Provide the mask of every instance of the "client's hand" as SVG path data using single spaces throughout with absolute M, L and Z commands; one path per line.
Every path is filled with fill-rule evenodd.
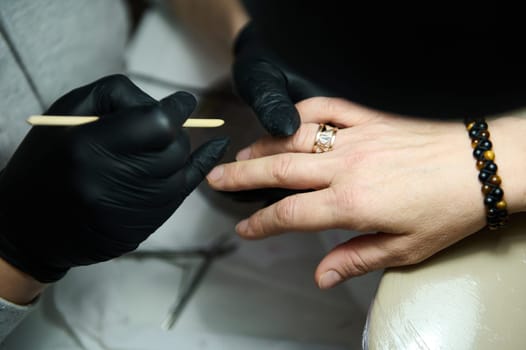
M 300 117 L 294 103 L 310 97 L 325 95 L 322 91 L 310 82 L 296 74 L 282 63 L 271 51 L 262 44 L 253 26 L 250 24 L 241 31 L 236 40 L 235 47 L 235 62 L 233 68 L 233 77 L 238 93 L 252 108 L 257 115 L 263 127 L 273 136 L 288 136 L 293 134 L 300 125 Z
M 189 140 L 181 126 L 197 104 L 194 97 L 187 93 L 178 92 L 158 102 L 143 92 L 123 76 L 111 76 L 72 91 L 55 102 L 46 113 L 56 115 L 98 115 L 102 118 L 97 122 L 73 127 L 41 126 L 33 127 L 0 175 L 0 257 L 10 264 L 41 282 L 52 282 L 61 278 L 71 267 L 96 263 L 116 257 L 133 250 L 170 217 L 187 196 L 199 183 L 221 157 L 227 145 L 227 139 L 210 141 L 191 154 Z
M 485 223 L 485 210 L 470 140 L 462 122 L 444 122 L 408 118 L 374 111 L 340 99 L 313 98 L 297 104 L 303 123 L 294 136 L 279 139 L 268 137 L 260 140 L 238 154 L 238 162 L 218 166 L 208 176 L 209 183 L 216 189 L 231 191 L 264 188 L 311 189 L 311 192 L 293 195 L 259 211 L 237 225 L 236 229 L 242 237 L 256 239 L 291 231 L 316 231 L 334 228 L 348 229 L 368 233 L 352 239 L 332 250 L 317 268 L 316 280 L 321 288 L 329 288 L 347 278 L 363 274 L 376 269 L 417 263 L 483 227 Z M 525 174 L 526 168 L 523 160 L 526 149 L 523 141 L 526 130 L 524 119 L 508 117 L 491 121 L 490 128 L 509 213 L 525 210 L 524 187 L 520 174 Z M 318 154 L 311 153 L 319 122 L 339 126 L 332 151 Z

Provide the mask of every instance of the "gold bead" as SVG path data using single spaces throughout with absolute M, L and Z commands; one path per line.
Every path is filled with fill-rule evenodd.
M 476 164 L 477 169 L 480 170 L 484 167 L 485 163 L 486 162 L 482 160 L 478 160 Z
M 499 201 L 496 205 L 497 208 L 501 210 L 504 209 L 506 209 L 507 205 L 507 204 L 504 200 L 500 200 L 502 201 Z
M 484 139 L 488 139 L 490 136 L 490 135 L 489 131 L 485 130 L 481 132 L 480 131 L 479 137 Z
M 474 121 L 470 123 L 466 126 L 466 127 L 469 132 L 473 127 L 475 125 L 475 121 Z
M 492 187 L 488 185 L 484 184 L 481 189 L 483 193 L 483 194 L 487 194 L 491 191 Z
M 494 175 L 490 178 L 489 182 L 494 185 L 500 185 L 501 183 L 501 179 L 498 175 Z
M 487 160 L 494 160 L 495 156 L 494 152 L 492 150 L 488 150 L 484 152 L 484 158 Z
M 471 144 L 472 146 L 472 148 L 476 148 L 479 143 L 479 139 L 474 139 Z

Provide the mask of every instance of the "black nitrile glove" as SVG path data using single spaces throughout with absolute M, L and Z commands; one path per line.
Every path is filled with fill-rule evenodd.
M 282 63 L 278 59 L 268 48 L 264 47 L 253 26 L 249 23 L 237 37 L 234 49 L 235 55 L 235 62 L 233 68 L 233 76 L 237 91 L 244 101 L 249 104 L 257 115 L 264 128 L 273 136 L 288 136 L 294 134 L 300 124 L 300 118 L 294 104 L 306 98 L 323 95 L 322 91 L 310 82 L 294 73 Z
M 0 256 L 11 264 L 42 282 L 52 282 L 61 278 L 71 267 L 91 264 L 111 259 L 133 250 L 169 218 L 191 191 L 195 189 L 224 153 L 229 140 L 221 139 L 210 141 L 191 154 L 189 140 L 181 126 L 196 106 L 195 98 L 186 92 L 178 92 L 158 102 L 140 90 L 124 76 L 111 76 L 70 92 L 55 102 L 46 113 L 53 115 L 100 115 L 100 121 L 73 127 L 37 126 L 32 128 L 0 175 Z

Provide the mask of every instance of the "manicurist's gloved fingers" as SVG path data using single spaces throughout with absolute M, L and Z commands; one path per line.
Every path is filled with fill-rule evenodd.
M 184 129 L 180 129 L 175 132 L 174 140 L 170 145 L 163 149 L 159 150 L 136 152 L 132 155 L 128 155 L 128 159 L 133 160 L 133 170 L 140 175 L 143 180 L 149 179 L 154 180 L 161 180 L 169 177 L 178 171 L 185 165 L 190 154 L 191 148 L 189 137 Z
M 186 131 L 182 128 L 176 131 L 174 141 L 166 148 L 160 151 L 152 151 L 143 153 L 137 156 L 136 164 L 140 164 L 144 166 L 144 172 L 149 177 L 156 179 L 164 179 L 171 176 L 182 168 L 186 163 L 190 155 L 191 147 L 189 138 Z
M 48 110 L 45 114 L 52 115 L 99 115 L 109 114 L 122 109 L 153 104 L 157 101 L 151 97 L 135 85 L 130 79 L 123 75 L 112 75 L 100 79 L 90 84 L 78 88 L 71 91 L 57 100 Z
M 161 201 L 170 202 L 169 206 L 174 210 L 178 207 L 183 200 L 201 183 L 205 177 L 224 155 L 230 141 L 228 138 L 219 138 L 207 142 L 199 147 L 196 151 L 193 152 L 182 169 L 166 180 L 166 182 L 159 193 Z
M 169 121 L 171 129 L 177 129 L 181 127 L 186 120 L 196 108 L 197 102 L 195 98 L 192 94 L 183 91 L 179 91 L 162 99 L 159 103 L 162 110 L 167 116 Z
M 194 109 L 196 105 L 196 100 L 191 94 L 184 92 L 177 92 L 165 98 L 158 103 L 121 110 L 116 113 L 104 116 L 98 122 L 82 125 L 78 135 L 97 135 L 97 139 L 109 149 L 120 152 L 138 152 L 161 151 L 173 143 L 182 125 Z
M 238 91 L 241 96 L 254 110 L 264 128 L 273 136 L 288 136 L 293 134 L 299 126 L 300 122 L 300 117 L 289 95 L 287 87 L 287 79 L 280 70 L 275 67 L 272 63 L 264 61 L 255 62 L 251 61 L 240 61 L 235 63 L 233 70 Z

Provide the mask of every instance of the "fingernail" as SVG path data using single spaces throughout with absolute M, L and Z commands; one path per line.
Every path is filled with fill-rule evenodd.
M 217 166 L 207 175 L 207 179 L 212 182 L 219 180 L 223 175 L 224 171 L 224 166 L 222 165 L 218 165 L 220 166 Z
M 242 235 L 247 233 L 248 229 L 248 219 L 244 219 L 246 220 L 243 220 L 236 225 L 235 229 L 237 233 Z
M 340 283 L 343 279 L 341 275 L 337 272 L 334 270 L 330 270 L 322 274 L 319 281 L 319 288 L 322 289 L 328 289 L 333 287 Z
M 251 151 L 250 147 L 248 147 L 243 149 L 237 153 L 236 158 L 237 161 L 246 160 L 250 159 Z

